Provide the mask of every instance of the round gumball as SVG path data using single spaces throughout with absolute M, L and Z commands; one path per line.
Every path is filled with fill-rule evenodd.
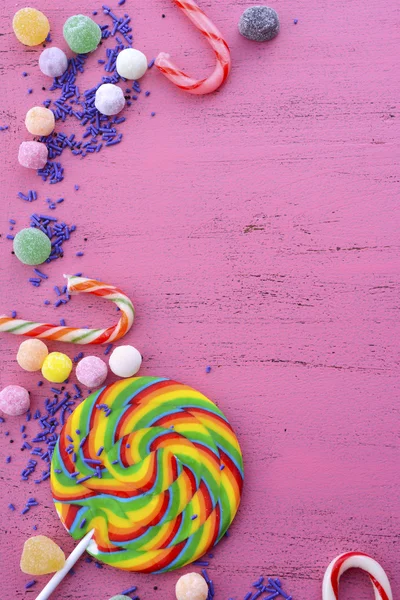
M 35 170 L 43 168 L 46 165 L 48 157 L 48 150 L 46 144 L 35 141 L 25 141 L 20 144 L 18 155 L 18 160 L 20 165 L 26 168 L 35 169 Z
M 79 382 L 91 389 L 99 388 L 104 382 L 107 377 L 108 372 L 108 368 L 105 362 L 101 359 L 95 356 L 89 356 L 82 359 L 78 364 L 76 368 L 76 376 Z
M 30 406 L 30 399 L 28 391 L 23 387 L 16 385 L 9 385 L 0 392 L 0 409 L 6 414 L 12 416 L 18 416 L 27 412 Z
M 68 60 L 66 55 L 60 48 L 56 47 L 51 47 L 43 50 L 39 58 L 39 67 L 43 74 L 50 77 L 59 77 L 64 74 L 67 69 L 68 65 Z
M 208 586 L 204 578 L 199 574 L 195 572 L 191 573 L 188 573 L 180 577 L 176 584 L 176 588 L 175 588 L 177 600 L 206 600 L 208 596 Z
M 33 372 L 40 370 L 48 354 L 48 347 L 39 339 L 29 339 L 22 342 L 17 353 L 17 361 L 20 367 L 26 371 Z
M 78 54 L 85 54 L 94 51 L 100 42 L 101 38 L 101 30 L 98 24 L 90 18 L 84 15 L 80 14 L 69 17 L 65 23 L 63 29 L 63 34 L 66 41 L 72 51 Z
M 132 346 L 128 345 L 120 346 L 114 349 L 109 360 L 109 366 L 112 372 L 117 376 L 125 378 L 133 376 L 139 371 L 142 361 L 142 357 L 139 351 Z
M 40 11 L 34 8 L 28 7 L 18 10 L 14 15 L 12 24 L 14 32 L 18 40 L 23 44 L 27 46 L 35 46 L 44 42 L 50 30 L 50 25 L 46 16 Z
M 55 126 L 55 120 L 54 113 L 49 109 L 44 107 L 36 106 L 38 107 L 33 107 L 27 112 L 25 120 L 25 124 L 27 129 L 32 135 L 37 136 L 46 136 L 50 135 L 53 131 Z
M 46 358 L 42 366 L 42 374 L 45 379 L 53 383 L 62 383 L 68 378 L 72 370 L 72 361 L 67 355 L 57 352 L 51 352 Z
M 30 228 L 23 229 L 17 233 L 13 241 L 13 248 L 15 255 L 23 264 L 30 265 L 38 265 L 43 263 L 49 258 L 51 251 L 51 243 L 49 237 L 40 230 L 32 227 Z
M 125 107 L 125 100 L 123 92 L 121 88 L 113 84 L 105 83 L 98 88 L 95 95 L 95 105 L 98 111 L 103 114 L 109 116 L 117 114 Z
M 119 75 L 129 80 L 138 80 L 146 73 L 148 66 L 148 62 L 146 56 L 139 50 L 132 48 L 126 48 L 118 54 L 116 62 L 116 69 Z

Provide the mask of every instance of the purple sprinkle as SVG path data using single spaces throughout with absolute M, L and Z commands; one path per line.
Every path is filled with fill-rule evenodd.
M 151 92 L 150 91 L 146 91 L 145 94 L 146 98 L 147 97 L 149 96 Z
M 79 185 L 75 184 L 74 187 L 75 191 L 78 191 L 80 187 Z
M 81 435 L 79 434 L 81 433 L 79 429 L 77 429 L 76 432 L 77 435 Z
M 81 251 L 80 251 L 76 253 L 76 256 L 79 257 L 83 256 L 85 254 Z
M 25 425 L 21 425 L 20 430 L 21 433 L 25 433 L 24 432 L 26 428 L 25 429 Z
M 32 94 L 33 90 L 32 88 L 28 88 L 27 92 L 28 94 Z
M 137 590 L 137 586 L 132 586 L 132 587 L 125 590 L 121 592 L 121 595 L 126 595 L 135 592 Z
M 104 355 L 108 355 L 111 351 L 113 346 L 113 344 L 108 344 L 104 352 Z
M 225 466 L 226 465 L 222 464 L 221 463 L 220 468 L 221 471 L 224 470 Z
M 22 71 L 22 76 L 25 77 L 29 76 L 28 75 L 28 73 L 24 71 L 23 73 Z
M 71 442 L 72 442 L 74 441 L 72 437 L 68 435 L 66 435 L 66 439 Z
M 7 456 L 6 458 L 6 462 L 7 464 L 11 462 L 11 456 Z
M 95 563 L 96 568 L 100 569 L 104 568 L 103 567 L 100 563 L 96 562 Z
M 15 507 L 14 505 L 10 503 L 8 506 L 9 509 L 13 511 L 15 511 Z
M 207 366 L 205 370 L 207 372 L 205 373 L 210 373 L 211 371 L 211 366 Z
M 45 306 L 46 305 L 50 305 L 52 303 L 47 299 L 45 300 L 44 301 Z
M 38 381 L 37 386 L 40 387 L 43 385 L 43 381 Z
M 91 475 L 89 475 L 83 478 L 78 480 L 77 478 L 76 482 L 78 484 L 80 484 L 90 479 L 91 479 Z
M 151 111 L 151 115 L 153 118 L 156 114 L 157 113 L 153 111 L 152 113 Z
M 28 582 L 25 585 L 25 589 L 28 589 L 32 587 L 36 584 L 36 580 L 32 580 Z
M 295 25 L 298 23 L 298 19 L 296 17 L 293 22 Z
M 14 309 L 11 313 L 12 318 L 15 319 L 17 317 L 17 313 Z
M 104 449 L 104 447 L 100 447 L 99 450 L 98 450 L 96 455 L 99 456 L 100 456 Z
M 198 515 L 196 514 L 192 516 L 191 519 L 192 520 L 194 520 L 198 518 Z M 208 566 L 208 563 L 204 565 L 204 566 Z
M 14 236 L 10 234 L 7 234 L 6 239 L 10 240 L 14 240 Z
M 83 528 L 86 524 L 87 520 L 86 522 L 86 518 L 85 520 L 84 518 L 80 524 L 80 529 L 84 529 Z
M 35 531 L 37 531 L 38 528 L 37 525 L 33 525 L 32 529 Z
M 155 62 L 155 59 L 152 59 L 148 65 L 149 70 L 150 69 L 154 66 Z

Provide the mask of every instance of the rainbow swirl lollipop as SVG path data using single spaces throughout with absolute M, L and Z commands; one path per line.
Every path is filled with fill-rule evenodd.
M 243 467 L 241 451 L 236 437 L 226 418 L 216 405 L 195 389 L 164 378 L 138 377 L 117 382 L 90 395 L 71 415 L 62 430 L 52 459 L 51 484 L 56 509 L 63 523 L 74 539 L 82 539 L 91 529 L 96 530 L 87 551 L 103 562 L 124 570 L 143 572 L 164 572 L 178 568 L 199 558 L 221 539 L 235 516 L 239 505 L 243 479 Z

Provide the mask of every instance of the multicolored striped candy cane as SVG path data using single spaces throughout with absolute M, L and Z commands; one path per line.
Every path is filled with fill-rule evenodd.
M 200 80 L 193 79 L 180 70 L 170 58 L 170 55 L 162 52 L 156 58 L 155 64 L 160 71 L 171 81 L 180 88 L 192 94 L 207 94 L 213 92 L 221 86 L 225 81 L 229 74 L 231 66 L 231 58 L 229 46 L 218 29 L 193 0 L 172 0 L 176 5 L 183 10 L 185 14 L 206 38 L 216 54 L 216 66 L 214 72 L 207 78 Z
M 119 289 L 111 285 L 87 278 L 74 276 L 66 276 L 69 294 L 88 293 L 114 302 L 120 308 L 121 314 L 118 324 L 104 329 L 96 329 L 74 328 L 34 322 L 0 315 L 0 332 L 7 332 L 28 337 L 72 343 L 84 345 L 89 344 L 102 344 L 115 341 L 123 337 L 131 328 L 134 318 L 134 307 L 130 299 Z
M 369 556 L 363 553 L 357 552 L 349 552 L 340 555 L 333 560 L 328 567 L 324 576 L 323 583 L 322 596 L 323 600 L 338 600 L 339 596 L 339 579 L 344 572 L 351 568 L 358 568 L 364 570 L 369 576 L 373 586 L 376 600 L 392 600 L 392 593 L 390 584 L 387 575 L 379 563 Z

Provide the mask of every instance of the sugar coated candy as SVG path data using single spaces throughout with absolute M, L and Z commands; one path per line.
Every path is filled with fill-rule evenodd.
M 79 54 L 84 54 L 94 51 L 97 47 L 101 39 L 101 30 L 98 24 L 96 23 L 90 18 L 84 15 L 79 14 L 70 17 L 65 23 L 63 29 L 64 38 L 72 51 Z
M 44 378 L 53 383 L 62 383 L 68 378 L 72 370 L 72 361 L 67 355 L 57 352 L 52 352 L 46 357 L 42 366 L 42 374 Z
M 239 32 L 249 40 L 261 42 L 268 41 L 276 37 L 279 32 L 280 27 L 278 15 L 274 9 L 266 6 L 253 6 L 246 9 L 243 13 L 239 21 Z
M 0 392 L 0 409 L 6 414 L 12 416 L 18 416 L 27 412 L 30 406 L 30 399 L 28 391 L 23 387 L 16 385 L 9 385 Z
M 139 50 L 132 48 L 126 48 L 118 54 L 116 62 L 116 69 L 119 75 L 129 80 L 138 80 L 146 73 L 148 66 L 148 62 L 146 56 Z
M 128 345 L 120 346 L 114 349 L 109 360 L 109 365 L 112 372 L 117 376 L 125 378 L 133 376 L 139 371 L 142 361 L 142 357 L 139 351 L 132 346 Z
M 50 135 L 53 131 L 55 126 L 55 120 L 54 113 L 50 109 L 43 107 L 37 106 L 32 108 L 26 113 L 25 124 L 27 129 L 32 135 L 39 136 L 46 136 Z
M 176 596 L 177 600 L 206 600 L 208 596 L 208 586 L 204 578 L 199 574 L 194 572 L 192 573 L 188 573 L 180 577 L 176 584 Z
M 48 157 L 48 150 L 45 144 L 39 142 L 33 141 L 27 141 L 21 143 L 19 148 L 18 159 L 20 165 L 27 168 L 36 169 L 41 169 L 46 165 Z
M 89 388 L 94 389 L 100 387 L 104 382 L 108 373 L 108 368 L 105 362 L 97 356 L 87 356 L 78 363 L 76 370 L 76 376 L 79 382 Z
M 19 231 L 16 235 L 13 241 L 13 249 L 16 256 L 23 264 L 30 265 L 39 265 L 46 261 L 50 255 L 51 251 L 51 242 L 47 235 L 40 230 L 35 228 L 27 228 Z
M 24 543 L 20 564 L 21 572 L 31 575 L 43 575 L 56 572 L 64 566 L 65 562 L 65 554 L 61 549 L 54 541 L 47 537 L 42 535 L 38 535 L 30 538 Z
M 29 339 L 22 342 L 17 353 L 17 362 L 21 368 L 29 372 L 39 371 L 42 367 L 44 361 L 48 354 L 48 349 L 45 343 L 38 339 Z
M 97 89 L 95 97 L 95 105 L 98 111 L 103 114 L 109 116 L 117 114 L 125 107 L 125 100 L 123 92 L 121 88 L 113 84 L 106 83 L 103 84 Z
M 68 60 L 66 55 L 60 48 L 56 47 L 51 47 L 43 50 L 39 58 L 39 67 L 42 73 L 50 77 L 60 77 L 67 70 L 68 64 Z
M 44 42 L 50 31 L 50 25 L 46 16 L 38 10 L 30 7 L 19 9 L 14 15 L 12 24 L 14 32 L 18 40 L 23 44 L 27 46 L 35 46 Z

